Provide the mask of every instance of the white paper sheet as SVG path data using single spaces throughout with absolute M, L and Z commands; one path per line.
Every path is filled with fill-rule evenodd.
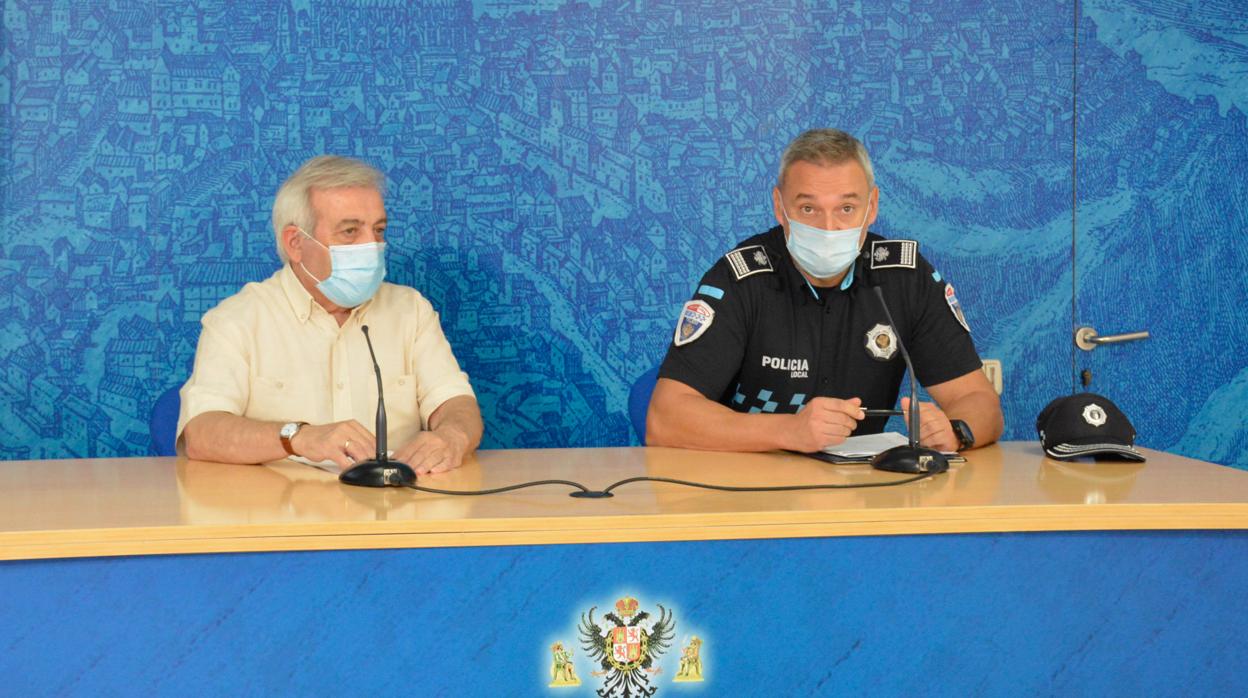
M 843 443 L 825 448 L 822 452 L 847 458 L 869 458 L 883 451 L 896 446 L 909 444 L 907 437 L 897 432 L 885 432 L 883 433 L 848 437 Z

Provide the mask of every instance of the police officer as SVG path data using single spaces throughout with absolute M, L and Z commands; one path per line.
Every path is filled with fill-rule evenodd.
M 839 130 L 820 129 L 804 132 L 784 151 L 777 186 L 771 191 L 777 227 L 742 242 L 712 266 L 684 307 L 652 397 L 647 418 L 647 444 L 736 451 L 792 450 L 810 453 L 842 442 L 851 434 L 880 433 L 887 418 L 866 416 L 863 410 L 894 406 L 906 366 L 897 347 L 899 338 L 911 353 L 917 377 L 937 403 L 920 403 L 920 441 L 925 446 L 949 451 L 993 443 L 1004 427 L 999 399 L 985 375 L 952 286 L 918 252 L 915 240 L 888 240 L 867 231 L 878 215 L 879 194 L 866 148 L 855 138 Z M 880 286 L 897 327 L 890 325 L 871 286 Z M 909 410 L 909 397 L 902 399 L 902 410 Z

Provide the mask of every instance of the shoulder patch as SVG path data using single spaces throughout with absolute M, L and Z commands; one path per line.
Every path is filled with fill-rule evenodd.
M 904 268 L 915 269 L 917 260 L 917 241 L 911 240 L 877 240 L 872 242 L 871 257 L 871 269 Z
M 726 254 L 725 258 L 729 264 L 737 281 L 754 274 L 775 272 L 763 245 L 753 245 L 736 249 Z
M 955 318 L 962 327 L 970 334 L 971 331 L 967 322 L 962 308 L 956 296 L 954 288 L 950 283 L 946 282 L 945 286 L 944 295 L 945 299 Z
M 685 303 L 681 310 L 673 340 L 675 346 L 679 347 L 693 342 L 705 333 L 711 325 L 714 319 L 715 311 L 710 305 L 703 301 L 695 299 Z

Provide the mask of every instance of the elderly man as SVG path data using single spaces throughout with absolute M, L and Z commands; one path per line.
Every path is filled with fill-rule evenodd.
M 383 282 L 386 218 L 383 175 L 369 165 L 347 158 L 322 155 L 306 162 L 280 187 L 273 205 L 273 227 L 283 267 L 264 282 L 251 283 L 204 315 L 193 373 L 182 389 L 177 444 L 191 459 L 254 464 L 298 455 L 313 461 L 332 461 L 343 469 L 376 453 L 373 429 L 378 398 L 373 365 L 362 326 L 368 326 L 384 382 L 388 445 L 395 446 L 393 458 L 410 464 L 418 475 L 455 469 L 479 444 L 483 428 L 474 392 L 456 360 L 430 303 L 414 289 Z
M 733 451 L 791 450 L 811 453 L 842 442 L 851 434 L 881 432 L 886 417 L 867 417 L 863 410 L 893 407 L 905 367 L 897 347 L 899 337 L 912 355 L 917 377 L 937 403 L 921 403 L 920 442 L 931 448 L 954 450 L 995 442 L 1003 428 L 999 399 L 985 376 L 953 288 L 917 251 L 916 241 L 888 240 L 867 231 L 878 215 L 879 194 L 866 148 L 850 135 L 830 128 L 805 132 L 786 148 L 772 200 L 777 227 L 744 241 L 712 266 L 681 313 L 673 341 L 662 365 L 647 416 L 648 444 Z M 872 287 L 880 286 L 897 327 L 890 326 Z

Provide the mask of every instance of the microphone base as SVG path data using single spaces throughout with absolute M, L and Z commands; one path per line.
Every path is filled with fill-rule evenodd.
M 948 471 L 949 465 L 947 457 L 937 450 L 916 446 L 903 445 L 890 448 L 876 455 L 871 462 L 873 468 L 884 471 L 915 474 L 928 473 L 936 474 Z
M 417 479 L 415 473 L 406 463 L 390 460 L 381 461 L 374 459 L 359 462 L 339 475 L 339 479 L 342 483 L 354 486 L 371 487 L 402 487 L 414 485 Z

